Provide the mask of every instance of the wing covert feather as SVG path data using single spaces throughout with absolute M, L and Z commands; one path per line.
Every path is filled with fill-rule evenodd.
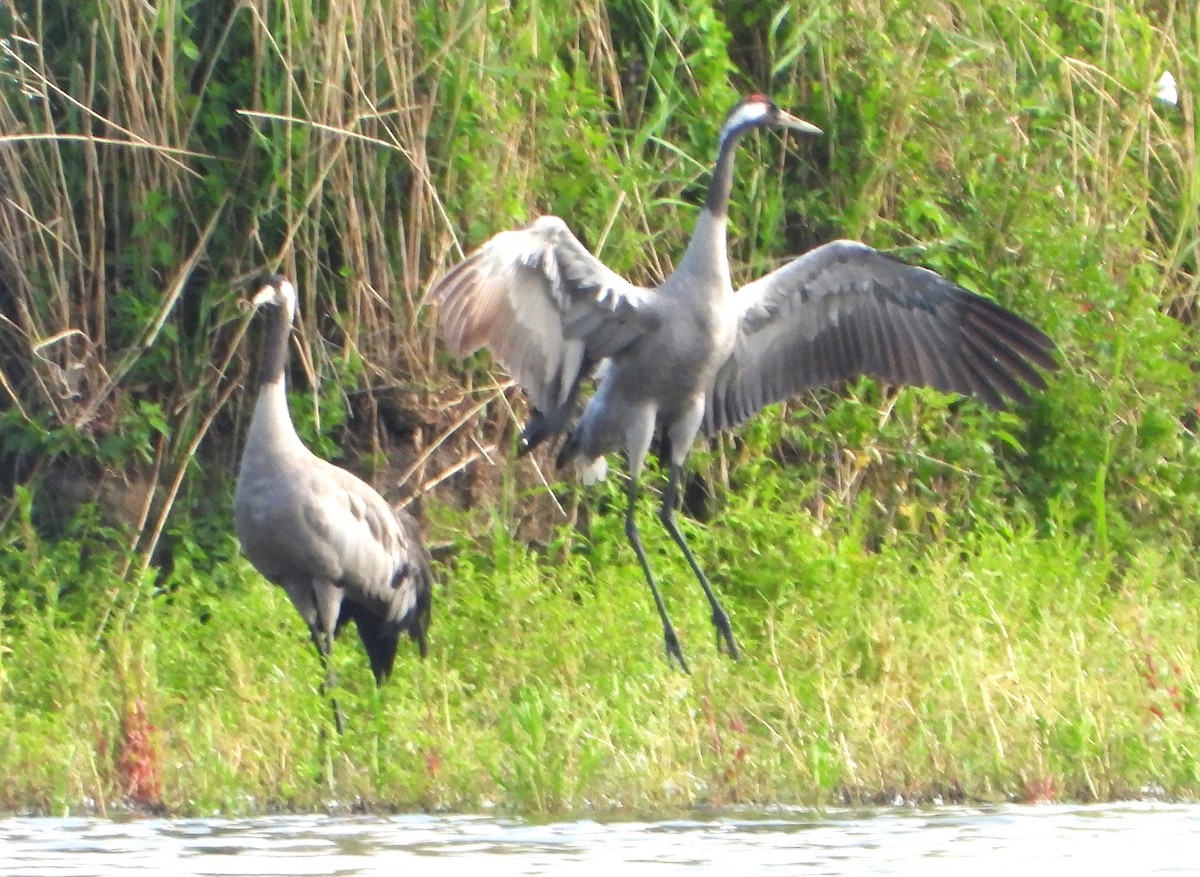
M 314 475 L 304 511 L 314 546 L 330 561 L 336 559 L 337 569 L 329 571 L 330 579 L 347 590 L 354 600 L 371 607 L 376 614 L 390 621 L 398 621 L 412 600 L 410 595 L 397 594 L 396 590 L 428 563 L 415 526 L 407 524 L 380 494 L 350 473 L 315 457 Z

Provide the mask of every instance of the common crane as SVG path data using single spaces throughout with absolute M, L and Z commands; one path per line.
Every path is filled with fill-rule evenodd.
M 526 449 L 566 431 L 558 463 L 576 462 L 586 484 L 605 476 L 605 454 L 623 449 L 628 456 L 629 478 L 625 531 L 639 561 L 661 618 L 668 653 L 686 670 L 686 661 L 643 549 L 635 518 L 640 471 L 656 436 L 669 469 L 659 517 L 694 572 L 711 606 L 713 622 L 731 657 L 739 656 L 728 617 L 674 520 L 683 463 L 700 431 L 709 436 L 743 422 L 766 405 L 806 389 L 861 375 L 977 396 L 999 408 L 1007 397 L 1023 405 L 1030 400 L 1023 383 L 1042 390 L 1046 383 L 1036 367 L 1055 369 L 1054 342 L 1024 319 L 924 268 L 912 266 L 857 242 L 842 239 L 818 247 L 734 292 L 726 248 L 726 226 L 736 144 L 746 132 L 776 127 L 814 135 L 821 131 L 757 93 L 742 100 L 729 112 L 720 133 L 716 164 L 692 238 L 674 272 L 655 289 L 633 285 L 597 260 L 556 216 L 542 216 L 525 229 L 498 233 L 434 284 L 428 298 L 438 306 L 440 331 L 452 352 L 462 357 L 486 346 L 525 391 L 535 410 L 522 435 Z M 598 386 L 579 416 L 577 396 L 588 377 Z
M 294 285 L 279 273 L 268 279 L 249 304 L 267 314 L 265 346 L 256 401 L 242 457 L 235 495 L 235 528 L 243 553 L 265 578 L 284 589 L 308 627 L 325 669 L 325 689 L 331 699 L 337 732 L 343 731 L 343 719 L 333 692 L 336 683 L 330 656 L 335 635 L 347 621 L 354 621 L 378 686 L 392 670 L 400 636 L 407 631 L 424 657 L 431 612 L 432 573 L 416 522 L 405 512 L 395 510 L 373 488 L 349 472 L 316 456 L 302 443 L 295 430 L 287 405 L 285 374 L 289 337 L 298 302 Z

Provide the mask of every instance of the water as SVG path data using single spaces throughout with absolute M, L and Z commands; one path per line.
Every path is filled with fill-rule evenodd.
M 720 874 L 724 877 L 747 875 L 878 875 L 997 874 L 1027 876 L 1064 873 L 1193 874 L 1200 872 L 1200 805 L 1125 804 L 1081 807 L 1061 805 L 835 811 L 780 810 L 763 813 L 735 812 L 697 818 L 656 821 L 572 821 L 540 823 L 486 816 L 409 815 L 392 817 L 285 816 L 244 819 L 123 820 L 22 818 L 0 819 L 0 875 L 75 877 L 147 873 L 181 875 L 420 875 L 447 871 L 495 875 L 611 875 Z

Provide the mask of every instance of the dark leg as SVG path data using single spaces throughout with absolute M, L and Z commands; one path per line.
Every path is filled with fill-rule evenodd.
M 321 692 L 329 697 L 332 709 L 336 730 L 340 737 L 344 732 L 344 723 L 342 714 L 334 693 L 336 685 L 336 676 L 331 660 L 332 638 L 314 628 L 312 632 L 312 638 L 321 658 L 322 664 L 325 671 L 325 678 L 321 687 Z
M 739 651 L 734 639 L 728 615 L 720 603 L 705 574 L 700 567 L 678 527 L 674 517 L 678 488 L 682 467 L 672 464 L 669 468 L 668 482 L 660 512 L 660 519 L 674 540 L 682 550 L 685 557 L 699 581 L 710 604 L 712 611 L 712 620 L 718 636 L 717 645 L 719 650 L 723 639 L 731 657 L 735 660 L 739 659 Z
M 629 481 L 628 502 L 625 531 L 642 567 L 647 582 L 651 591 L 662 622 L 665 642 L 669 658 L 674 658 L 685 672 L 690 672 L 682 651 L 677 635 L 669 618 L 661 595 L 654 581 L 639 535 L 635 519 L 635 512 L 638 489 L 638 482 L 636 476 L 631 476 Z

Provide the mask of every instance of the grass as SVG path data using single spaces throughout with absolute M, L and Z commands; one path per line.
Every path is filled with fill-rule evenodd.
M 83 594 L 18 613 L 7 605 L 4 722 L 13 731 L 0 746 L 6 808 L 65 813 L 91 801 L 103 813 L 130 797 L 129 720 L 144 709 L 147 757 L 157 770 L 159 800 L 175 813 L 328 807 L 479 809 L 490 805 L 525 812 L 601 809 L 647 810 L 780 801 L 819 804 L 882 800 L 1110 799 L 1162 791 L 1175 796 L 1196 794 L 1196 607 L 1174 583 L 1187 578 L 1179 562 L 1148 547 L 1118 573 L 1070 533 L 976 532 L 951 551 L 902 537 L 874 552 L 853 532 L 823 527 L 782 500 L 765 508 L 733 495 L 721 515 L 733 523 L 695 534 L 725 589 L 745 658 L 736 664 L 716 652 L 705 604 L 684 565 L 656 538 L 654 554 L 695 672 L 687 677 L 666 664 L 656 618 L 630 553 L 609 538 L 554 563 L 505 536 L 461 544 L 456 569 L 438 592 L 437 636 L 425 663 L 406 650 L 389 685 L 376 692 L 358 645 L 346 636 L 336 652 L 348 725 L 345 737 L 332 736 L 316 655 L 285 597 L 232 559 L 216 565 L 209 583 L 190 578 L 144 602 L 98 653 L 89 627 L 69 620 L 95 600 Z
M 1106 799 L 1152 794 L 1195 797 L 1197 459 L 1195 395 L 1198 183 L 1195 102 L 1200 24 L 1187 4 L 898 2 L 890 5 L 577 1 L 565 15 L 536 5 L 378 3 L 106 3 L 0 5 L 10 36 L 2 45 L 0 264 L 0 712 L 0 809 L 50 812 L 142 806 L 182 813 L 339 807 L 558 810 L 887 799 Z M 556 211 L 614 268 L 642 281 L 663 277 L 683 249 L 711 165 L 722 112 L 747 90 L 765 91 L 827 132 L 819 142 L 750 137 L 737 161 L 730 254 L 739 281 L 831 237 L 852 236 L 935 269 L 1029 317 L 1059 342 L 1064 367 L 1027 411 L 999 414 L 937 394 L 859 382 L 780 405 L 693 456 L 694 487 L 684 523 L 732 614 L 744 661 L 717 655 L 704 601 L 645 498 L 643 532 L 694 673 L 683 677 L 665 662 L 653 607 L 622 533 L 620 485 L 585 493 L 556 482 L 546 459 L 512 460 L 513 425 L 524 403 L 484 357 L 458 365 L 439 346 L 422 296 L 433 278 L 495 231 Z M 228 511 L 256 344 L 236 303 L 253 275 L 278 266 L 296 279 L 302 296 L 291 406 L 304 439 L 420 512 L 440 562 L 429 660 L 404 653 L 389 685 L 377 693 L 353 639 L 336 649 L 349 731 L 332 737 L 315 654 L 290 606 L 237 556 Z M 1181 84 L 1176 107 L 1153 99 L 1164 68 Z

